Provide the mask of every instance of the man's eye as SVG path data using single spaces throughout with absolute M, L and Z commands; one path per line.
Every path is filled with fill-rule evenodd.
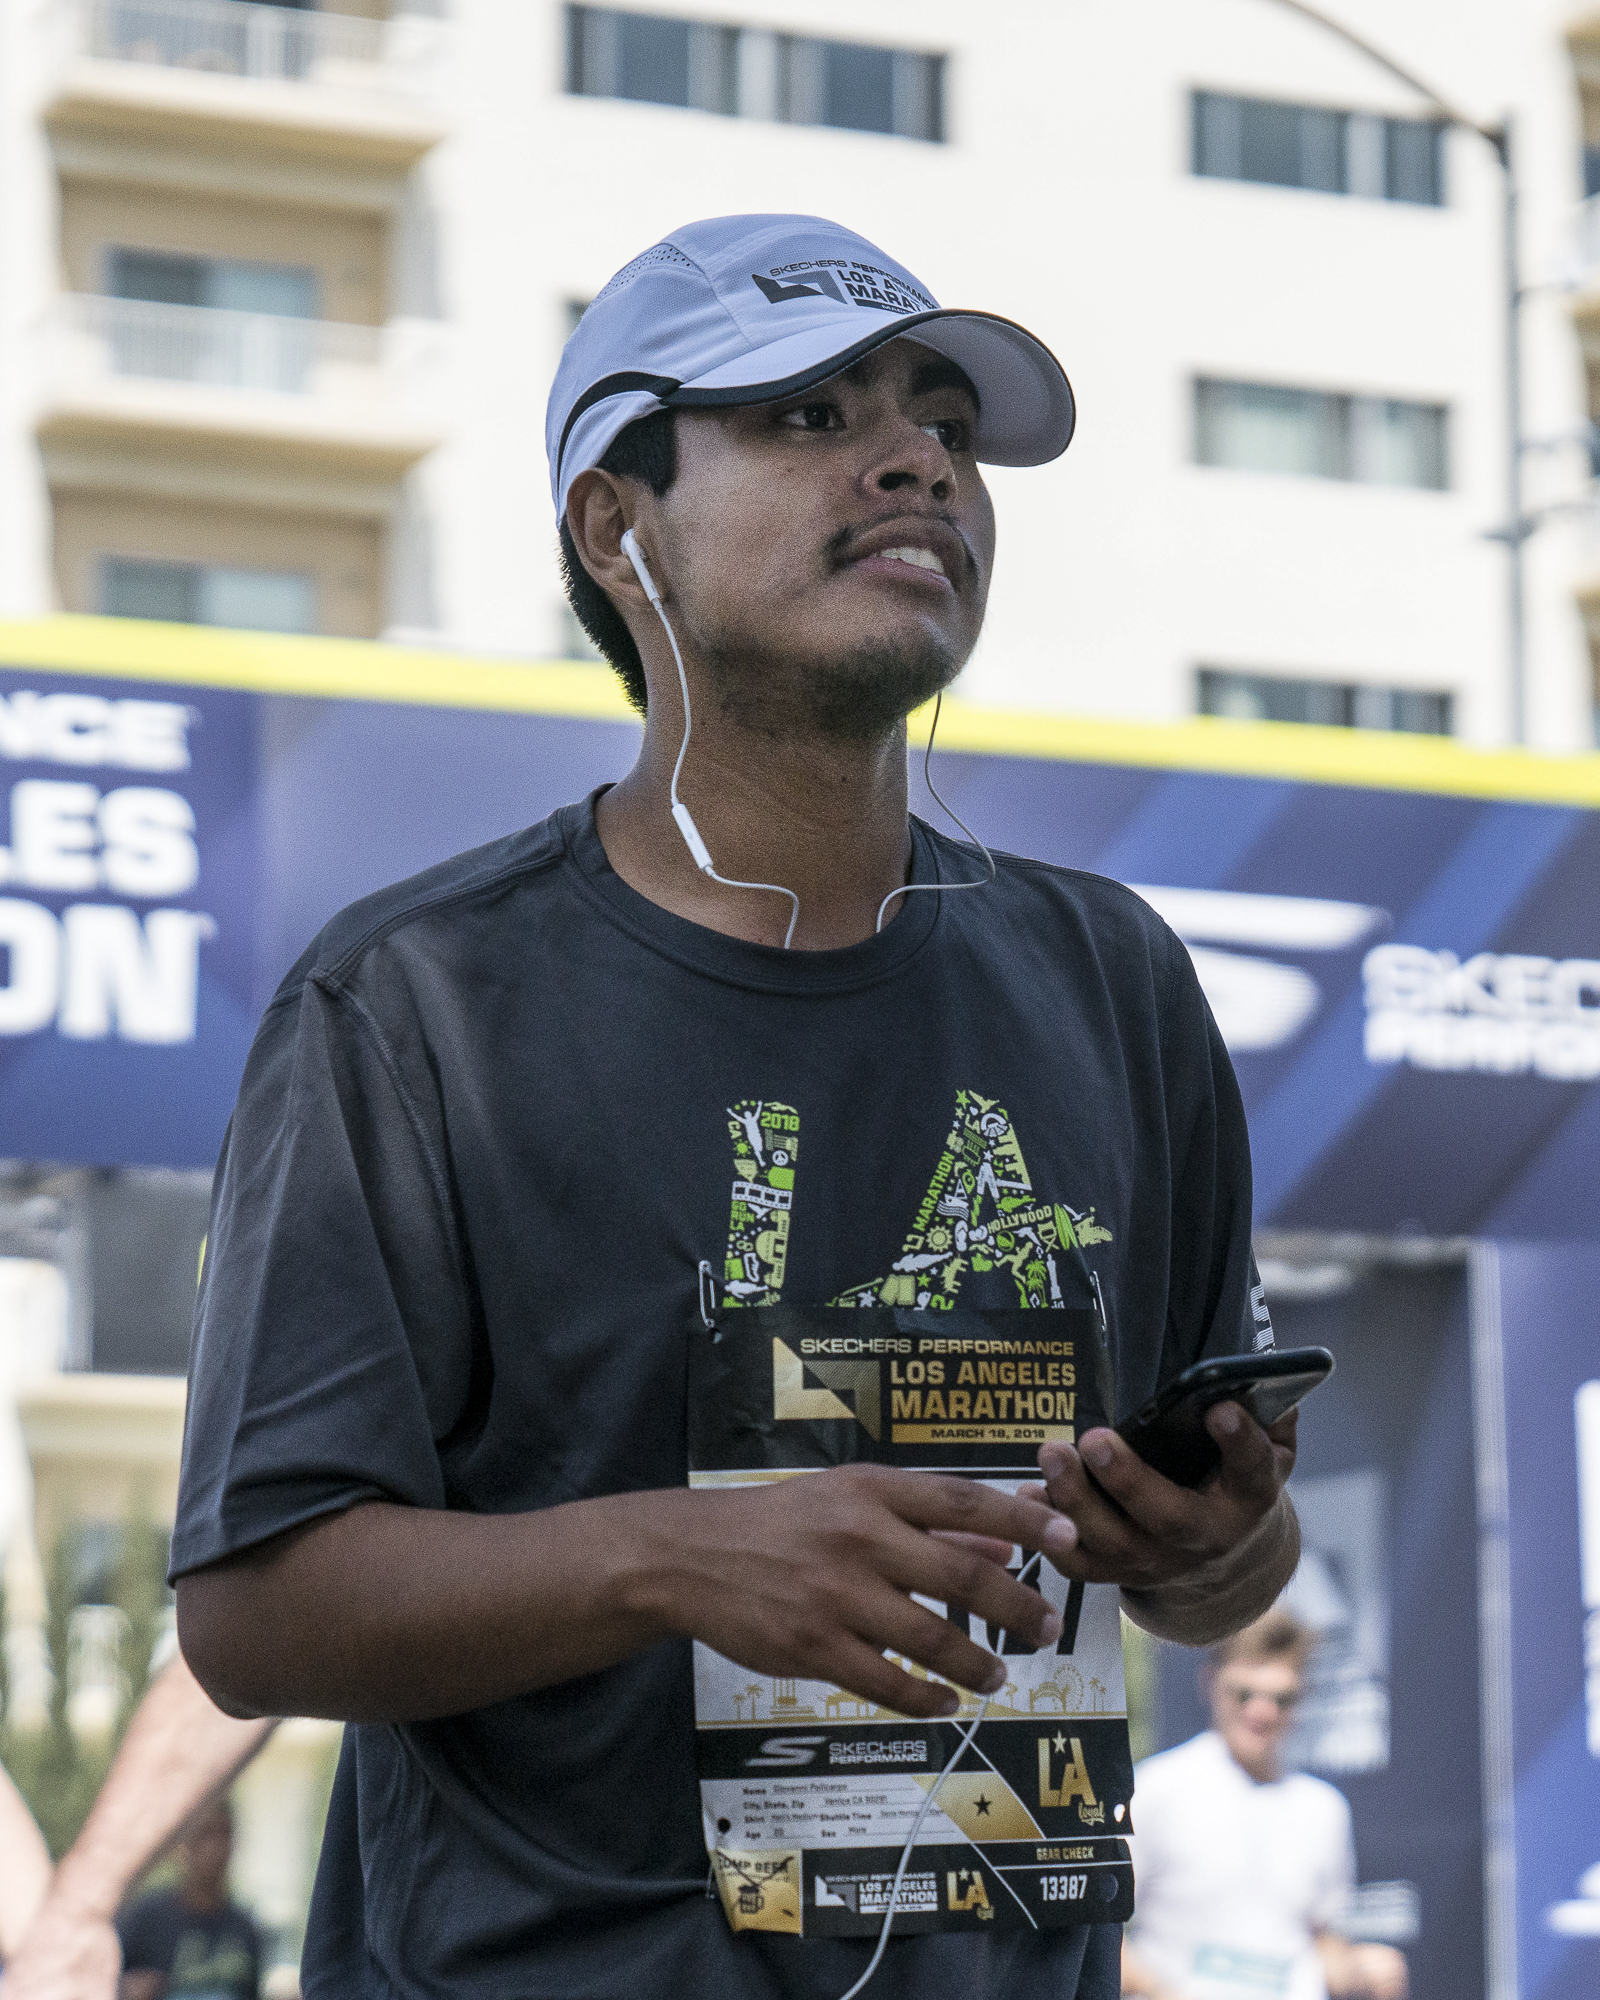
M 817 402 L 793 407 L 784 413 L 780 421 L 791 427 L 814 431 L 824 431 L 834 428 L 840 420 L 840 413 L 835 405 L 825 402 Z
M 934 436 L 948 452 L 955 453 L 968 447 L 968 428 L 964 420 L 957 418 L 947 418 L 926 423 L 922 427 L 928 434 Z

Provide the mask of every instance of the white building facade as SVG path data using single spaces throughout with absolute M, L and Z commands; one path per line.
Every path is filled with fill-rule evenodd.
M 1504 353 L 1499 169 L 1476 135 L 1436 132 L 1415 93 L 1276 0 L 923 0 L 693 0 L 622 12 L 532 0 L 456 0 L 445 14 L 388 14 L 385 0 L 343 0 L 344 13 L 219 0 L 0 0 L 0 616 L 98 611 L 403 640 L 537 659 L 569 651 L 543 461 L 543 400 L 573 314 L 621 263 L 680 222 L 731 209 L 825 212 L 881 242 L 944 299 L 1019 318 L 1060 352 L 1081 400 L 1079 439 L 1054 467 L 994 474 L 1002 542 L 989 625 L 964 691 L 995 705 L 1153 717 L 1218 712 L 1440 730 L 1491 743 L 1509 734 Z M 1600 83 L 1600 30 L 1556 0 L 1328 0 L 1328 11 L 1425 75 L 1475 119 L 1515 114 L 1522 183 L 1527 487 L 1527 736 L 1555 752 L 1590 747 L 1595 683 L 1583 606 L 1591 569 L 1582 234 L 1585 75 Z

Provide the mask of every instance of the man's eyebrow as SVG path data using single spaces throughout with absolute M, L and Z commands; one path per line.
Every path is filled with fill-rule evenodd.
M 969 376 L 955 362 L 941 356 L 919 363 L 912 375 L 910 387 L 912 395 L 919 395 L 945 388 L 956 389 L 969 397 L 975 409 L 981 413 L 981 399 Z

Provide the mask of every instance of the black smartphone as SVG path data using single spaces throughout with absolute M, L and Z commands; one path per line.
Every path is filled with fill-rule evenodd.
M 1235 1400 L 1268 1429 L 1334 1372 L 1334 1356 L 1324 1347 L 1310 1347 L 1257 1353 L 1201 1362 L 1184 1371 L 1144 1406 L 1117 1427 L 1117 1433 L 1155 1470 L 1181 1487 L 1199 1487 L 1220 1464 L 1220 1452 L 1204 1423 L 1205 1414 L 1217 1403 Z

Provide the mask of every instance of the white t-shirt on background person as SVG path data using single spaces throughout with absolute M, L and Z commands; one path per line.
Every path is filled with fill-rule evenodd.
M 1187 2000 L 1328 2000 L 1314 1933 L 1337 1922 L 1356 1880 L 1350 1807 L 1334 1786 L 1296 1772 L 1259 1784 L 1237 1763 L 1218 1734 L 1210 1730 L 1137 1766 L 1133 1815 L 1136 1912 L 1128 1940 L 1150 1971 Z

